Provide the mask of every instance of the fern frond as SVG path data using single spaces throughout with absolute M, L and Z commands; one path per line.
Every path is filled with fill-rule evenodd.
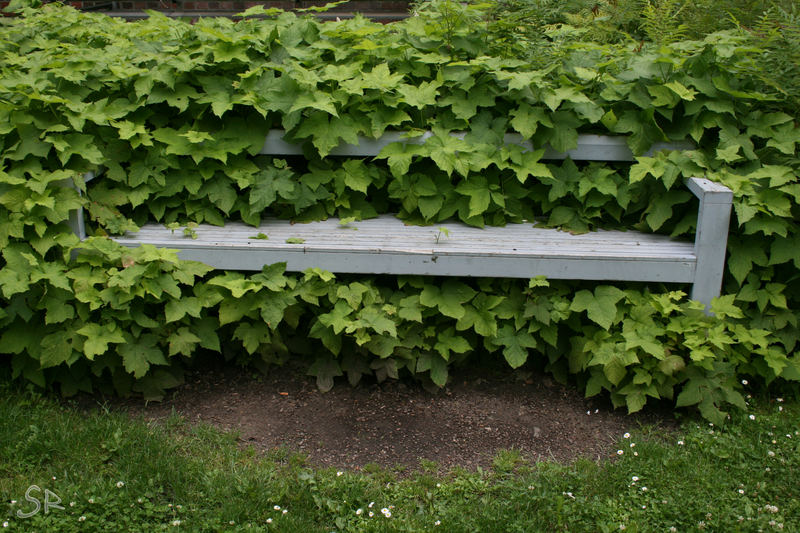
M 687 4 L 679 0 L 645 0 L 642 15 L 641 28 L 649 40 L 661 44 L 676 42 L 686 38 L 689 28 L 679 20 L 681 15 Z

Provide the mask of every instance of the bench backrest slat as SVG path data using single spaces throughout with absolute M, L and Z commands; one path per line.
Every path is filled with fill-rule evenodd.
M 578 136 L 577 148 L 564 152 L 560 152 L 548 146 L 542 158 L 549 160 L 561 160 L 568 157 L 576 161 L 631 162 L 635 160 L 635 156 L 628 146 L 625 137 L 583 134 Z M 330 155 L 348 157 L 368 157 L 378 155 L 385 146 L 396 142 L 421 145 L 434 135 L 430 130 L 413 137 L 408 137 L 406 132 L 393 131 L 384 133 L 381 137 L 374 139 L 366 137 L 359 137 L 358 144 L 343 143 L 331 150 Z M 302 146 L 285 140 L 285 130 L 272 129 L 268 134 L 260 153 L 264 155 L 286 156 L 304 154 Z M 689 142 L 661 142 L 654 144 L 648 152 L 642 155 L 651 156 L 659 150 L 689 150 L 695 147 Z M 509 133 L 504 136 L 504 144 L 521 146 L 525 151 L 533 151 L 533 145 L 520 134 Z M 466 132 L 451 132 L 451 136 L 463 139 L 467 136 Z

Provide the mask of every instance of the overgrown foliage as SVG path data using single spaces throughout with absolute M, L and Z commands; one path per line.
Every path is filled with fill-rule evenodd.
M 739 28 L 754 28 L 766 12 L 777 11 L 791 12 L 797 7 L 792 0 L 571 0 L 556 3 L 552 0 L 513 0 L 515 4 L 498 2 L 498 18 L 504 17 L 506 7 L 510 11 L 516 8 L 523 12 L 530 13 L 532 17 L 543 17 L 550 24 L 566 23 L 587 30 L 587 37 L 604 42 L 617 42 L 625 39 L 674 42 L 683 38 L 697 39 L 718 31 Z
M 793 2 L 789 7 L 783 8 L 776 5 L 764 12 L 748 31 L 751 39 L 762 51 L 760 60 L 749 67 L 748 72 L 762 79 L 765 84 L 774 88 L 785 97 L 789 108 L 794 110 L 794 117 L 798 116 L 797 109 L 800 109 L 800 6 Z
M 180 364 L 202 349 L 262 365 L 305 356 L 322 389 L 345 373 L 353 384 L 367 373 L 382 379 L 408 373 L 441 386 L 447 381 L 447 367 L 475 353 L 501 353 L 513 367 L 539 363 L 563 379 L 572 374 L 589 395 L 609 391 L 616 404 L 638 411 L 650 397 L 672 399 L 679 405 L 699 405 L 705 417 L 720 422 L 725 404 L 743 405 L 736 384 L 743 375 L 764 381 L 800 379 L 800 362 L 796 358 L 800 253 L 797 219 L 800 128 L 782 107 L 783 97 L 749 70 L 759 56 L 747 37 L 730 32 L 663 46 L 551 41 L 554 62 L 508 58 L 509 41 L 495 46 L 479 6 L 461 6 L 449 23 L 434 11 L 387 27 L 360 19 L 326 23 L 256 7 L 247 14 L 271 14 L 267 19 L 203 19 L 193 26 L 155 14 L 145 22 L 127 23 L 62 7 L 47 6 L 0 25 L 0 331 L 0 352 L 10 353 L 15 374 L 43 385 L 59 383 L 65 393 L 102 386 L 157 396 L 180 381 Z M 257 274 L 221 273 L 149 247 L 131 251 L 104 237 L 155 220 L 173 226 L 241 220 L 254 225 L 267 215 L 306 221 L 331 216 L 363 218 L 390 211 L 413 223 L 433 223 L 453 217 L 476 227 L 536 219 L 573 231 L 621 226 L 688 237 L 694 230 L 697 207 L 681 181 L 702 174 L 734 189 L 735 203 L 725 289 L 711 319 L 673 287 L 529 281 L 335 277 L 322 271 L 288 275 L 276 264 Z M 633 166 L 543 161 L 543 149 L 527 152 L 501 142 L 508 130 L 562 151 L 574 147 L 579 133 L 625 134 L 634 153 L 642 154 L 656 141 L 691 139 L 697 150 L 641 156 Z M 434 136 L 422 145 L 391 144 L 375 159 L 340 159 L 328 155 L 337 144 L 392 130 L 433 130 Z M 281 159 L 256 156 L 270 127 L 286 129 L 288 139 L 303 145 L 306 157 Z M 87 206 L 93 238 L 80 244 L 65 222 L 78 205 Z M 82 173 L 103 166 L 105 173 L 84 187 Z M 448 134 L 466 130 L 463 140 Z
M 562 2 L 555 0 L 504 0 L 496 3 L 486 13 L 489 31 L 497 36 L 495 52 L 507 53 L 514 57 L 526 57 L 532 62 L 554 60 L 553 54 L 562 40 L 579 40 L 603 43 L 654 43 L 659 44 L 676 43 L 685 39 L 701 39 L 720 30 L 734 30 L 760 52 L 748 67 L 748 75 L 761 79 L 764 84 L 777 92 L 780 110 L 797 117 L 800 100 L 800 39 L 800 15 L 797 2 L 789 0 L 577 0 Z M 431 0 L 423 5 L 434 6 L 450 5 L 451 0 Z M 472 12 L 487 9 L 473 4 Z

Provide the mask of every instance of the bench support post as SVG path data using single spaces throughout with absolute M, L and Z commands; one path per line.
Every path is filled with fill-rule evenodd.
M 732 191 L 726 187 L 703 178 L 690 178 L 687 182 L 687 187 L 699 198 L 699 208 L 696 231 L 695 248 L 697 262 L 691 298 L 706 304 L 706 314 L 710 314 L 710 304 L 712 299 L 720 295 L 725 264 L 725 258 L 732 200 Z
M 74 234 L 78 236 L 81 240 L 85 239 L 87 235 L 86 233 L 83 208 L 79 206 L 77 209 L 69 213 L 69 219 L 68 223 Z M 88 182 L 95 177 L 95 173 L 92 170 L 82 176 L 84 183 Z M 76 189 L 79 195 L 83 195 L 81 189 L 72 182 L 68 184 Z
M 83 207 L 79 207 L 75 210 L 70 212 L 69 217 L 69 225 L 75 235 L 76 234 L 83 241 L 86 237 L 85 224 L 83 214 Z

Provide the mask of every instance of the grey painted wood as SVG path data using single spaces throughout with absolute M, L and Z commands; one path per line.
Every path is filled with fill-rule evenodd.
M 85 225 L 83 214 L 83 208 L 78 209 L 70 212 L 69 219 L 69 225 L 73 233 L 75 234 L 82 240 L 86 238 L 86 234 Z
M 136 234 L 113 238 L 126 246 L 134 247 L 144 243 L 180 250 L 179 257 L 201 261 L 218 269 L 261 270 L 264 264 L 286 262 L 289 271 L 302 271 L 313 266 L 334 272 L 373 274 L 416 274 L 450 276 L 490 276 L 528 278 L 539 275 L 554 279 L 578 279 L 689 282 L 693 281 L 696 259 L 693 243 L 674 241 L 665 236 L 617 231 L 600 231 L 576 235 L 553 229 L 539 228 L 527 223 L 480 229 L 452 223 L 429 227 L 409 226 L 391 215 L 384 215 L 377 218 L 341 225 L 338 218 L 298 225 L 284 220 L 266 220 L 257 228 L 238 223 L 229 223 L 223 228 L 203 224 L 195 229 L 197 239 L 184 236 L 181 230 L 173 231 L 155 224 L 146 225 Z M 302 239 L 302 244 L 287 243 L 287 239 Z M 267 240 L 255 238 L 260 233 L 267 235 Z M 449 237 L 438 229 L 448 229 Z
M 711 203 L 732 204 L 732 191 L 727 187 L 704 178 L 693 177 L 688 179 L 686 182 L 687 187 L 696 195 L 701 202 L 707 204 Z
M 71 230 L 76 235 L 82 240 L 86 238 L 86 234 L 83 208 L 79 206 L 79 208 L 70 212 L 69 215 L 68 223 Z M 82 193 L 71 179 L 60 183 L 61 186 L 75 188 L 80 196 Z M 87 181 L 95 177 L 93 172 L 89 172 L 84 175 L 84 181 Z
M 342 224 L 336 218 L 308 223 L 294 223 L 288 220 L 266 219 L 257 228 L 237 222 L 228 223 L 224 227 L 202 224 L 197 230 L 197 239 L 185 238 L 181 229 L 173 231 L 157 224 L 149 224 L 127 237 L 133 239 L 157 239 L 172 243 L 210 243 L 215 244 L 230 243 L 238 246 L 292 249 L 296 246 L 284 241 L 294 238 L 304 239 L 305 246 L 325 251 L 355 250 L 364 252 L 383 251 L 412 251 L 466 254 L 477 253 L 492 255 L 516 255 L 540 252 L 555 257 L 650 257 L 657 258 L 678 256 L 690 259 L 694 257 L 694 243 L 671 240 L 667 236 L 634 232 L 603 230 L 575 235 L 555 229 L 537 227 L 530 223 L 510 224 L 504 227 L 474 228 L 453 221 L 432 226 L 407 225 L 392 215 L 382 215 L 376 218 Z M 269 239 L 257 239 L 258 232 L 265 234 Z
M 703 302 L 706 306 L 706 312 L 710 312 L 710 301 L 720 295 L 724 268 L 733 192 L 726 187 L 703 178 L 692 178 L 687 181 L 688 188 L 699 198 L 699 208 L 695 242 L 695 252 L 697 263 L 691 298 Z
M 173 231 L 157 224 L 148 224 L 136 234 L 113 238 L 130 247 L 148 244 L 177 249 L 181 258 L 201 261 L 219 269 L 260 270 L 266 264 L 286 261 L 288 271 L 299 271 L 316 266 L 334 272 L 381 274 L 412 274 L 454 276 L 518 277 L 525 278 L 541 275 L 555 279 L 622 280 L 693 283 L 692 298 L 708 304 L 720 293 L 732 197 L 729 188 L 702 178 L 690 178 L 686 185 L 700 200 L 696 239 L 694 243 L 674 241 L 664 236 L 634 232 L 600 231 L 579 235 L 521 224 L 481 229 L 450 223 L 427 227 L 406 225 L 390 215 L 343 225 L 336 219 L 297 225 L 283 220 L 264 220 L 258 229 L 239 223 L 230 223 L 223 228 L 203 225 L 196 229 L 197 239 L 186 238 L 181 230 Z M 634 157 L 623 137 L 580 135 L 576 149 L 560 154 L 548 146 L 542 158 L 600 161 L 633 161 Z M 357 145 L 343 144 L 333 149 L 331 155 L 356 157 L 375 156 L 387 145 L 394 142 L 421 144 L 433 135 L 428 131 L 417 137 L 405 138 L 402 132 L 387 132 L 378 139 L 360 137 Z M 271 130 L 260 153 L 275 155 L 303 155 L 302 147 L 284 141 L 284 130 Z M 685 150 L 694 148 L 690 143 L 657 143 L 645 156 L 662 149 Z M 81 209 L 69 219 L 74 232 L 84 238 L 83 215 Z M 531 143 L 518 134 L 507 134 L 503 141 L 533 150 Z M 286 243 L 291 238 L 304 240 L 302 244 Z M 268 235 L 268 240 L 254 238 L 259 232 Z M 466 132 L 451 134 L 464 139 Z M 90 172 L 85 178 L 87 182 L 95 177 Z
M 633 161 L 634 157 L 624 137 L 615 137 L 584 134 L 578 136 L 578 145 L 575 149 L 564 152 L 559 152 L 548 146 L 542 158 L 557 160 L 569 157 L 574 160 L 593 161 Z M 407 144 L 423 144 L 434 134 L 430 131 L 426 131 L 415 137 L 406 137 L 404 132 L 387 132 L 377 139 L 360 136 L 358 145 L 343 143 L 331 150 L 330 155 L 337 156 L 362 157 L 378 155 L 383 148 L 391 143 L 400 142 Z M 303 155 L 302 146 L 285 141 L 283 130 L 273 129 L 268 134 L 260 154 L 271 155 Z M 662 149 L 679 150 L 693 149 L 693 145 L 684 142 L 657 143 L 644 155 L 650 155 Z M 503 136 L 506 145 L 518 145 L 529 151 L 533 150 L 532 143 L 519 134 L 510 133 Z M 452 137 L 464 139 L 467 132 L 451 132 Z

